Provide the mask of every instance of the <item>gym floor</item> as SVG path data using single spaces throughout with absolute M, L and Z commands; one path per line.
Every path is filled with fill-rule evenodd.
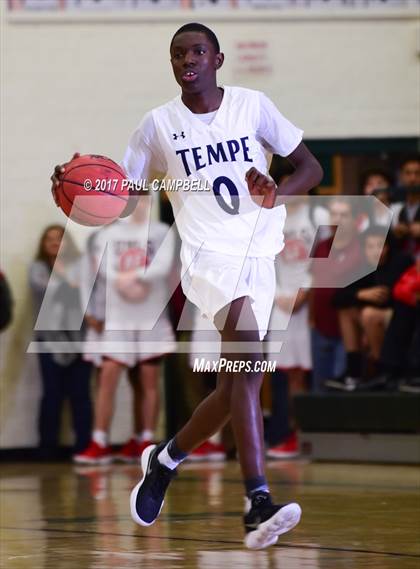
M 273 494 L 278 502 L 298 501 L 304 510 L 301 524 L 293 531 L 281 537 L 277 545 L 263 551 L 249 551 L 244 548 L 242 522 L 243 492 L 238 464 L 234 462 L 207 464 L 184 464 L 170 488 L 162 514 L 154 526 L 147 528 L 136 526 L 130 518 L 128 505 L 129 493 L 141 473 L 137 466 L 114 465 L 101 467 L 79 467 L 69 464 L 6 463 L 2 465 L 0 478 L 1 486 L 1 567 L 25 569 L 103 569 L 132 567 L 153 568 L 223 569 L 229 567 L 261 569 L 418 569 L 420 565 L 420 475 L 418 467 L 346 464 L 308 463 L 304 461 L 268 463 L 267 472 Z

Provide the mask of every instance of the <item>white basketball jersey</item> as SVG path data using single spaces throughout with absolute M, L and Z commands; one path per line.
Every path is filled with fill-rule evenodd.
M 280 150 L 289 148 L 293 150 L 301 140 L 302 132 L 286 120 L 269 101 L 274 111 L 271 134 L 275 142 L 262 140 L 259 134 L 262 93 L 238 87 L 224 87 L 224 95 L 220 106 L 210 124 L 206 124 L 186 107 L 179 96 L 166 104 L 151 111 L 162 163 L 165 163 L 167 177 L 171 179 L 200 181 L 201 187 L 208 187 L 207 191 L 180 190 L 168 192 L 182 241 L 192 247 L 221 252 L 225 254 L 254 257 L 273 257 L 283 248 L 283 229 L 286 213 L 284 205 L 270 209 L 259 207 L 250 196 L 245 179 L 246 172 L 253 166 L 266 175 L 267 171 L 267 150 L 284 155 Z M 133 152 L 126 157 L 126 169 L 132 158 Z

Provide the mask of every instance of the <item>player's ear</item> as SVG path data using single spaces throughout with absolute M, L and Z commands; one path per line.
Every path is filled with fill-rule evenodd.
M 224 54 L 222 53 L 217 53 L 215 59 L 215 69 L 221 69 L 219 68 L 223 65 L 224 59 Z

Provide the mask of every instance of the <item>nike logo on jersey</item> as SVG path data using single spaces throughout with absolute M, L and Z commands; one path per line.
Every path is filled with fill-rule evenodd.
M 184 139 L 186 137 L 184 131 L 180 131 L 182 132 L 179 134 L 173 133 L 173 139 L 176 140 L 179 138 L 183 138 Z
M 176 151 L 176 155 L 180 157 L 187 176 L 191 174 L 192 169 L 199 170 L 214 163 L 227 162 L 234 162 L 238 160 L 242 160 L 246 162 L 253 162 L 253 160 L 249 155 L 249 145 L 248 147 L 249 136 L 239 138 L 239 140 L 233 139 L 191 148 L 185 148 Z

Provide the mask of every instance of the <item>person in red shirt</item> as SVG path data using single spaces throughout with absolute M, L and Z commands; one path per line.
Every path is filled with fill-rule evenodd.
M 394 298 L 399 301 L 413 307 L 416 307 L 420 300 L 420 254 L 417 254 L 416 263 L 411 266 L 408 270 L 404 272 L 400 279 L 396 284 L 393 291 Z

